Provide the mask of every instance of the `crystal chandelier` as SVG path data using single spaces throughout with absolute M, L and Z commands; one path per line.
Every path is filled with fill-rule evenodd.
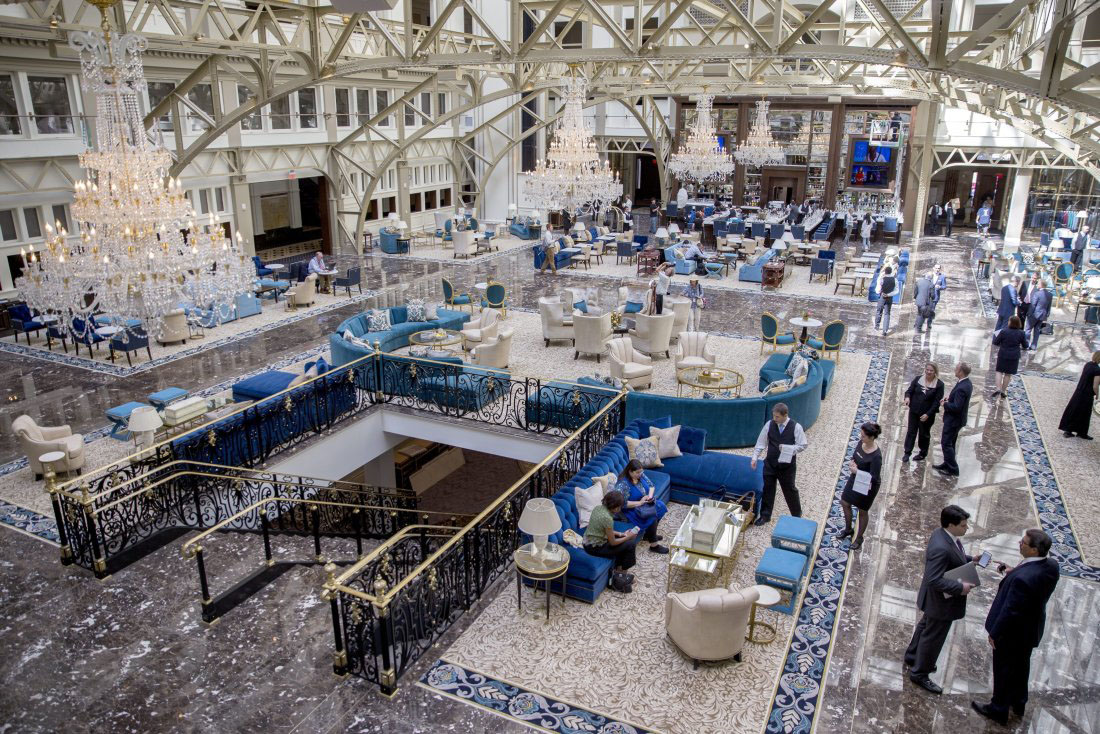
M 73 237 L 59 224 L 47 228 L 45 248 L 23 250 L 24 275 L 15 283 L 29 306 L 44 313 L 79 316 L 90 327 L 92 314 L 108 314 L 126 329 L 140 321 L 147 333 L 159 335 L 162 316 L 186 304 L 212 308 L 216 320 L 229 316 L 235 295 L 254 290 L 255 270 L 232 238 L 226 235 L 216 216 L 206 232 L 194 224 L 195 215 L 178 180 L 167 176 L 172 157 L 163 147 L 150 141 L 143 125 L 139 95 L 146 85 L 141 58 L 146 40 L 135 33 L 112 38 L 105 12 L 116 0 L 96 0 L 104 18 L 101 32 L 75 32 L 70 44 L 81 54 L 81 88 L 96 95 L 96 146 L 78 157 L 86 178 L 76 183 L 72 214 L 78 225 L 80 237 Z
M 771 133 L 768 117 L 769 103 L 765 100 L 761 100 L 756 103 L 756 116 L 748 136 L 738 147 L 734 155 L 738 163 L 751 166 L 760 166 L 772 164 L 782 164 L 786 162 L 786 156 L 782 145 L 775 141 Z
M 718 142 L 712 115 L 713 95 L 702 94 L 696 108 L 696 120 L 680 150 L 671 156 L 667 169 L 680 181 L 692 180 L 701 183 L 718 182 L 726 179 L 734 172 L 735 164 L 731 157 Z
M 566 80 L 564 113 L 561 121 L 552 138 L 546 160 L 538 162 L 528 181 L 528 195 L 541 208 L 552 210 L 564 209 L 572 212 L 578 207 L 600 213 L 607 205 L 622 196 L 623 188 L 617 174 L 611 170 L 608 162 L 601 161 L 593 134 L 586 122 L 582 107 L 586 96 L 586 79 L 572 76 Z

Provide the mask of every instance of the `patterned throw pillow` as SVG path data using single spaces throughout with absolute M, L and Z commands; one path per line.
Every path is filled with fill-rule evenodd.
M 807 346 L 803 345 L 799 349 L 797 353 L 808 360 L 819 360 L 819 355 L 818 351 Z
M 767 386 L 763 393 L 765 395 L 772 395 L 785 392 L 791 387 L 791 380 L 784 379 L 786 380 L 778 380 L 774 381 Z
M 354 333 L 350 327 L 345 329 L 342 335 L 344 339 L 348 341 L 352 341 L 356 338 Z
M 426 314 L 426 307 L 422 299 L 410 299 L 407 305 L 407 322 L 423 322 L 427 321 Z
M 605 494 L 616 486 L 619 477 L 613 472 L 612 472 L 605 475 L 593 477 L 593 483 L 601 486 Z
M 368 332 L 378 332 L 387 331 L 392 328 L 389 311 L 385 309 L 373 310 L 368 312 Z
M 438 309 L 443 307 L 441 304 L 431 303 L 433 304 L 425 304 L 425 321 L 432 321 L 438 319 Z
M 635 439 L 626 435 L 624 438 L 628 448 L 628 454 L 630 459 L 636 459 L 642 464 L 643 468 L 655 468 L 663 466 L 660 458 L 657 439 L 653 437 L 639 439 Z
M 791 379 L 791 388 L 796 387 L 806 383 L 808 375 L 805 372 L 800 375 L 796 377 Z
M 796 353 L 791 356 L 791 357 L 785 370 L 785 374 L 789 377 L 795 377 L 799 370 L 800 365 L 806 360 L 800 354 Z
M 681 426 L 677 425 L 670 428 L 664 429 L 656 427 L 650 427 L 650 436 L 658 439 L 658 450 L 659 458 L 663 459 L 677 457 L 683 455 L 678 445 L 679 434 Z

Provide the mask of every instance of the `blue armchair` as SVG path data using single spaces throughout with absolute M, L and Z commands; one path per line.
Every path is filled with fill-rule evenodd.
M 72 318 L 72 327 L 71 332 L 74 343 L 74 347 L 78 344 L 83 344 L 88 347 L 89 357 L 92 358 L 92 347 L 98 348 L 99 343 L 106 340 L 101 336 L 96 333 L 94 323 L 90 323 L 79 317 Z M 78 354 L 79 349 L 76 347 Z
M 334 279 L 334 290 L 338 288 L 345 288 L 348 296 L 351 297 L 351 287 L 357 287 L 360 294 L 362 293 L 361 278 L 361 267 L 357 267 L 349 268 L 346 275 L 342 277 L 338 277 Z
M 776 240 L 782 239 L 785 229 L 784 225 L 781 223 L 774 223 L 770 225 L 770 235 L 771 239 Z
M 127 358 L 128 366 L 132 366 L 131 353 L 145 347 L 150 360 L 152 359 L 148 336 L 143 327 L 133 327 L 111 337 L 109 344 L 110 360 L 114 362 L 114 352 L 119 351 L 124 352 Z
M 819 351 L 824 358 L 831 353 L 839 365 L 840 352 L 844 339 L 846 328 L 843 322 L 839 320 L 835 320 L 825 325 L 821 340 L 812 337 L 807 340 L 807 346 Z
M 502 318 L 507 318 L 507 310 L 506 289 L 504 285 L 490 280 L 486 289 L 486 295 L 481 301 L 481 307 L 485 308 L 500 309 Z
M 452 285 L 447 278 L 442 278 L 442 287 L 444 299 L 444 303 L 449 306 L 465 307 L 469 307 L 472 313 L 473 305 L 470 295 L 466 293 L 456 294 Z
M 675 266 L 674 274 L 691 275 L 695 270 L 694 264 L 685 259 L 677 246 L 673 245 L 664 250 L 666 262 L 673 262 Z
M 744 235 L 745 229 L 744 221 L 738 218 L 732 218 L 734 219 L 728 220 L 727 235 L 731 235 L 740 236 Z
M 61 342 L 65 353 L 67 354 L 67 341 L 71 335 L 67 326 L 60 324 L 54 324 L 47 327 L 47 347 L 52 352 L 52 340 L 57 339 Z
M 766 235 L 766 223 L 761 221 L 753 221 L 751 224 L 751 234 L 753 238 L 760 239 L 764 238 Z
M 388 254 L 408 254 L 408 240 L 399 241 L 399 233 L 388 228 L 383 228 L 379 234 L 381 251 Z
M 760 283 L 762 280 L 763 266 L 775 256 L 776 250 L 768 249 L 752 263 L 747 262 L 741 266 L 738 271 L 738 277 L 739 281 Z
M 15 340 L 18 341 L 18 335 L 22 332 L 26 337 L 28 345 L 30 333 L 39 331 L 46 328 L 44 324 L 36 320 L 32 314 L 29 307 L 24 304 L 19 304 L 9 308 L 9 316 L 12 327 L 15 332 Z
M 805 227 L 802 225 L 792 225 L 791 229 L 792 233 L 792 237 L 797 241 L 801 241 L 805 240 Z
M 633 243 L 629 241 L 616 241 L 616 264 L 621 264 L 622 259 L 626 257 L 628 265 L 631 263 L 635 255 Z
M 256 295 L 249 293 L 244 293 L 236 295 L 235 304 L 236 318 L 244 318 L 262 313 L 262 305 L 260 300 Z
M 763 353 L 765 345 L 770 345 L 773 352 L 780 346 L 792 346 L 798 343 L 792 332 L 779 333 L 779 323 L 777 318 L 769 312 L 766 312 L 761 315 L 761 345 L 760 352 Z
M 262 277 L 271 275 L 274 271 L 270 268 L 266 267 L 257 254 L 251 257 L 255 266 L 257 277 Z

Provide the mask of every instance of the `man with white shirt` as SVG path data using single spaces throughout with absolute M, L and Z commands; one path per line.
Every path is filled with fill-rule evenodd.
M 557 271 L 555 258 L 560 249 L 557 238 L 554 234 L 552 226 L 548 222 L 543 232 L 542 245 L 544 260 L 540 268 L 540 272 L 544 272 L 549 267 L 555 274 Z
M 801 517 L 800 499 L 795 485 L 796 467 L 796 455 L 807 448 L 808 443 L 802 426 L 789 418 L 787 404 L 778 402 L 772 410 L 772 419 L 763 426 L 754 448 L 751 460 L 751 467 L 755 472 L 759 459 L 764 458 L 763 477 L 763 495 L 755 525 L 763 525 L 770 521 L 775 498 L 777 481 L 782 489 L 784 498 L 791 515 Z

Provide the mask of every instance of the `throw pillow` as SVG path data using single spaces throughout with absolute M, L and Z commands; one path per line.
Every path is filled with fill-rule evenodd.
M 426 308 L 423 299 L 410 299 L 407 305 L 407 322 L 424 322 L 427 320 L 426 315 Z
M 438 317 L 438 309 L 442 308 L 442 304 L 425 304 L 425 320 L 428 321 L 436 320 Z
M 791 387 L 789 378 L 783 380 L 778 380 L 774 381 L 767 386 L 763 393 L 765 395 L 772 395 L 785 392 Z
M 791 376 L 793 382 L 801 378 L 803 382 L 809 373 L 809 361 L 805 359 L 800 359 L 797 368 Z
M 635 313 L 640 313 L 643 307 L 643 303 L 631 301 L 627 300 L 625 306 L 624 313 L 628 314 Z
M 595 484 L 587 488 L 577 487 L 574 492 L 576 505 L 578 513 L 578 525 L 582 528 L 586 527 L 589 523 L 591 513 L 602 501 L 604 494 L 603 488 L 597 484 Z
M 368 332 L 376 332 L 387 331 L 392 328 L 389 311 L 384 309 L 372 310 L 368 312 Z
M 659 455 L 657 438 L 651 437 L 637 439 L 627 436 L 623 436 L 627 445 L 629 458 L 636 459 L 642 464 L 643 468 L 657 468 L 663 466 Z
M 797 374 L 799 366 L 805 359 L 799 354 L 795 352 L 791 357 L 785 370 L 785 374 L 789 377 L 793 377 Z
M 317 371 L 317 374 L 322 375 L 329 371 L 330 367 L 325 360 L 320 356 L 315 363 L 315 367 Z
M 649 437 L 649 428 L 655 426 L 659 428 L 668 428 L 672 427 L 672 420 L 670 414 L 660 418 L 652 419 L 637 419 L 638 429 L 638 435 L 642 437 Z
M 310 379 L 311 377 L 308 373 L 304 373 L 297 376 L 288 384 L 288 388 L 296 387 L 296 386 L 300 385 Z
M 689 426 L 681 426 L 677 443 L 682 452 L 698 455 L 703 455 L 705 451 L 706 430 Z
M 570 528 L 566 528 L 563 533 L 563 542 L 572 547 L 579 548 L 583 548 L 583 538 Z
M 807 380 L 808 375 L 804 373 L 796 377 L 791 379 L 791 388 L 796 387 L 804 384 Z
M 310 362 L 312 363 L 307 363 L 303 372 L 307 379 L 310 378 L 317 377 L 319 373 L 317 366 L 315 362 Z
M 350 341 L 354 341 L 356 337 L 354 333 L 350 327 L 345 329 L 342 335 L 344 339 Z
M 589 309 L 585 300 L 581 300 L 573 304 L 573 308 L 587 314 Z
M 682 453 L 678 445 L 678 439 L 681 426 L 677 425 L 670 428 L 665 429 L 654 427 L 650 427 L 650 436 L 658 439 L 658 454 L 660 459 L 671 458 L 681 456 Z
M 603 489 L 605 494 L 612 489 L 614 489 L 618 479 L 617 475 L 613 472 L 607 474 L 593 477 L 594 484 L 600 485 Z

